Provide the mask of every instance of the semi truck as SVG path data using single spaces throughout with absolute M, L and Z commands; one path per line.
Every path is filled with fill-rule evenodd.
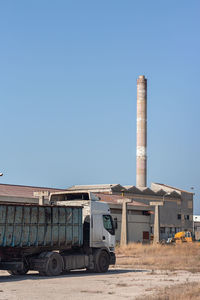
M 106 272 L 111 264 L 115 264 L 115 225 L 111 216 L 109 207 L 106 202 L 101 202 L 97 196 L 90 192 L 64 191 L 50 194 L 48 204 L 42 205 L 22 203 L 0 203 L 0 270 L 6 270 L 12 275 L 24 275 L 30 270 L 37 270 L 41 276 L 56 276 L 69 271 L 79 269 L 85 269 L 91 272 Z

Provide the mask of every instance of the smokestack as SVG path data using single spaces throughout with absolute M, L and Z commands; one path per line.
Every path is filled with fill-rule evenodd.
M 136 186 L 139 187 L 146 187 L 147 185 L 147 179 L 146 181 L 147 173 L 147 80 L 144 75 L 141 75 L 137 80 L 137 138 L 136 159 Z

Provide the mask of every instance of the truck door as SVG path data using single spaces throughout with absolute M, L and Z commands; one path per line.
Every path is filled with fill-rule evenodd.
M 102 237 L 103 235 L 103 228 L 102 215 L 100 214 L 93 214 L 91 218 L 91 232 L 92 236 L 91 237 L 92 247 L 102 247 L 104 246 Z
M 103 247 L 104 245 L 102 241 L 102 239 L 103 231 L 102 233 L 103 227 L 102 214 L 99 213 L 98 204 L 96 201 L 90 201 L 90 219 L 91 217 L 90 226 L 90 247 L 94 247 L 98 248 L 99 247 Z
M 95 201 L 90 201 L 90 212 L 91 216 L 90 229 L 90 247 L 108 247 L 106 248 L 114 247 L 115 243 L 115 230 L 113 224 L 112 219 L 108 205 L 106 203 L 102 203 Z

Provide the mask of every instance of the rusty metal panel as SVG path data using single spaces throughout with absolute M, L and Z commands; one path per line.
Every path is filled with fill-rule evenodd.
M 82 207 L 53 206 L 25 205 L 3 203 L 5 204 L 0 204 L 0 247 L 32 247 L 43 246 L 56 247 L 72 245 L 73 246 L 81 246 L 83 242 L 82 223 Z

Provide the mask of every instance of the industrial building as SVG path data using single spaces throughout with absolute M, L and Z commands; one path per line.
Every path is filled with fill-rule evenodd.
M 58 189 L 42 187 L 29 186 L 21 185 L 4 184 L 0 184 L 0 201 L 3 202 L 28 203 L 38 203 L 38 197 L 35 197 L 34 194 L 36 192 L 49 192 L 49 193 L 53 192 L 62 191 L 62 189 Z M 48 198 L 46 200 L 48 204 Z
M 150 202 L 162 201 L 164 204 L 160 209 L 160 227 L 161 239 L 166 239 L 171 236 L 175 233 L 183 230 L 187 230 L 192 231 L 193 227 L 193 193 L 188 192 L 180 189 L 165 185 L 164 184 L 152 183 L 150 188 L 139 187 L 131 186 L 122 186 L 119 184 L 93 185 L 78 186 L 74 186 L 68 189 L 75 190 L 88 190 L 98 195 L 105 194 L 119 196 L 123 199 L 127 198 L 138 203 L 144 204 L 148 205 L 150 211 L 154 211 L 154 206 L 150 207 Z M 153 233 L 154 218 L 154 214 L 150 213 L 150 232 Z M 132 226 L 129 230 L 135 230 Z M 130 234 L 128 232 L 128 237 Z
M 149 242 L 150 238 L 150 217 L 152 213 L 150 210 L 150 206 L 136 201 L 132 201 L 132 199 L 126 197 L 126 198 L 120 195 L 116 195 L 103 193 L 93 193 L 99 197 L 100 201 L 108 202 L 113 220 L 117 221 L 118 226 L 115 233 L 116 235 L 116 242 L 119 243 L 121 238 L 122 213 L 122 203 L 124 200 L 128 200 L 127 209 L 127 240 L 130 242 Z
M 118 184 L 92 185 L 86 185 L 72 186 L 66 190 L 85 190 L 90 191 L 100 198 L 100 201 L 104 201 L 109 204 L 113 218 L 117 218 L 118 226 L 116 233 L 116 241 L 120 241 L 122 206 L 121 202 L 126 199 L 131 200 L 127 207 L 128 222 L 128 226 L 127 230 L 128 234 L 128 241 L 135 242 L 144 242 L 149 240 L 151 232 L 153 234 L 154 214 L 154 208 L 149 205 L 152 201 L 164 201 L 164 206 L 160 207 L 160 223 L 161 239 L 165 239 L 172 236 L 176 232 L 184 230 L 193 230 L 193 193 L 192 193 L 162 184 L 152 183 L 151 188 L 141 188 L 133 186 L 122 186 Z M 57 189 L 42 187 L 25 186 L 5 184 L 0 184 L 0 201 L 5 202 L 13 202 L 18 203 L 22 202 L 31 203 L 38 203 L 38 197 L 34 197 L 34 192 L 53 192 L 62 191 L 62 189 Z M 47 205 L 48 201 L 48 197 L 46 197 L 45 202 Z

